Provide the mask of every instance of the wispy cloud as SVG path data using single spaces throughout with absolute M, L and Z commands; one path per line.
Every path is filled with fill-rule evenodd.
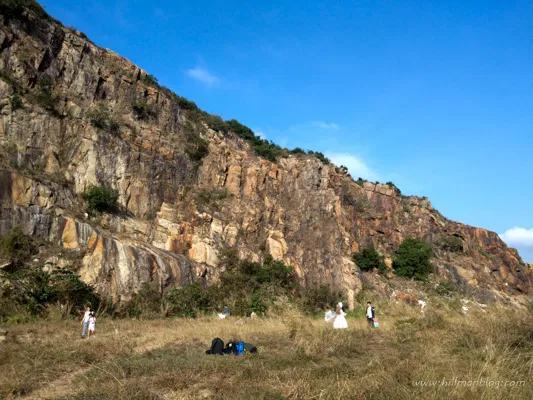
M 332 130 L 337 130 L 341 127 L 336 123 L 332 122 L 318 121 L 312 121 L 311 124 L 316 127 L 323 129 Z
M 533 262 L 533 228 L 530 229 L 521 227 L 513 227 L 500 234 L 499 233 L 500 238 L 510 246 L 517 248 L 521 255 L 529 262 Z
M 335 164 L 339 166 L 343 165 L 347 167 L 351 175 L 354 179 L 361 178 L 372 180 L 378 180 L 378 174 L 374 171 L 359 157 L 352 154 L 348 153 L 326 152 L 326 156 Z
M 186 75 L 200 82 L 209 87 L 215 86 L 221 81 L 218 77 L 210 72 L 205 68 L 197 66 L 186 71 Z

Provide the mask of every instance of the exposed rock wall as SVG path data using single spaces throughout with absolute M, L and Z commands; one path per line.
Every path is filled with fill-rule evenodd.
M 0 203 L 0 234 L 16 225 L 63 248 L 79 252 L 81 277 L 118 302 L 126 300 L 146 282 L 157 282 L 162 289 L 194 280 L 201 271 L 208 271 L 207 280 L 217 278 L 220 250 L 233 246 L 243 258 L 259 260 L 267 253 L 293 266 L 303 285 L 328 284 L 344 289 L 352 297 L 361 287 L 358 269 L 351 260 L 351 253 L 370 243 L 389 256 L 407 236 L 420 237 L 436 245 L 447 236 L 459 237 L 463 250 L 458 252 L 437 250 L 434 262 L 441 274 L 479 289 L 527 295 L 531 285 L 526 267 L 514 250 L 507 248 L 495 233 L 449 221 L 432 208 L 427 199 L 401 196 L 390 186 L 366 182 L 361 186 L 335 168 L 307 155 L 289 155 L 274 163 L 256 156 L 242 139 L 211 130 L 180 105 L 174 94 L 148 81 L 145 72 L 109 50 L 99 48 L 79 34 L 27 11 L 19 18 L 0 18 Z M 117 189 L 123 212 L 118 216 L 87 219 L 80 193 L 90 184 L 106 185 Z M 191 135 L 209 141 L 209 153 L 198 162 L 189 153 Z M 90 116 L 100 110 L 118 125 L 118 130 L 96 128 Z M 22 102 L 18 106 L 12 97 L 18 96 Z

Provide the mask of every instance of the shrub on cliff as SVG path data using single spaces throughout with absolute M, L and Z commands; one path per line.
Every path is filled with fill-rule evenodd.
M 209 144 L 207 140 L 201 137 L 197 131 L 196 132 L 191 123 L 188 121 L 184 124 L 183 130 L 186 138 L 185 153 L 190 157 L 192 161 L 198 162 L 202 160 L 209 152 Z
M 399 197 L 402 194 L 401 191 L 393 182 L 389 181 L 385 184 L 391 187 L 395 192 Z
M 356 264 L 362 271 L 369 271 L 375 269 L 379 270 L 381 272 L 386 272 L 386 267 L 384 261 L 384 257 L 376 251 L 373 246 L 362 248 L 359 252 L 352 255 L 352 259 Z
M 137 119 L 146 121 L 156 117 L 157 116 L 157 112 L 154 107 L 143 100 L 136 100 L 132 105 L 132 109 L 134 114 Z
M 463 241 L 460 237 L 453 235 L 445 235 L 440 238 L 437 242 L 438 247 L 445 251 L 459 253 L 463 252 Z
M 4 235 L 0 237 L 0 261 L 6 261 L 11 263 L 12 267 L 19 267 L 35 253 L 36 248 L 31 237 L 23 233 L 19 227 L 15 227 Z
M 87 211 L 92 214 L 103 212 L 116 212 L 118 209 L 118 192 L 115 190 L 107 187 L 101 186 L 89 186 L 82 195 L 87 204 Z
M 158 81 L 156 77 L 150 74 L 147 74 L 142 77 L 142 82 L 148 85 L 156 86 L 158 85 Z
M 95 127 L 114 134 L 119 132 L 120 127 L 118 123 L 114 119 L 110 111 L 104 107 L 98 107 L 89 112 L 88 116 L 92 125 Z
M 417 279 L 418 280 L 425 280 L 432 271 L 432 267 L 430 260 L 432 253 L 431 247 L 425 242 L 419 239 L 413 238 L 406 238 L 396 251 L 393 260 L 393 268 L 396 274 L 400 276 Z
M 23 108 L 23 102 L 19 94 L 15 92 L 10 98 L 12 112 Z
M 38 80 L 36 87 L 36 91 L 33 96 L 34 101 L 39 104 L 42 108 L 55 114 L 59 113 L 56 109 L 59 99 L 55 94 L 53 88 L 53 82 L 50 76 L 46 75 L 42 75 Z

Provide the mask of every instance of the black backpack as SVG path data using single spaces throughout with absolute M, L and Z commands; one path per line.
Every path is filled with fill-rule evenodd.
M 208 350 L 206 350 L 206 354 L 219 355 L 223 355 L 224 349 L 224 344 L 223 340 L 217 337 L 212 340 L 211 348 Z

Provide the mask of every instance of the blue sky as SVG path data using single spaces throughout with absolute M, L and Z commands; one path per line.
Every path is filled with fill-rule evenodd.
M 395 182 L 405 194 L 425 195 L 448 218 L 497 231 L 529 261 L 533 262 L 533 93 L 533 1 L 377 1 L 274 1 L 209 0 L 184 1 L 98 0 L 94 1 L 46 0 L 41 3 L 57 19 L 86 33 L 95 43 L 118 52 L 157 77 L 162 84 L 197 103 L 201 108 L 226 118 L 235 118 L 265 137 L 287 147 L 300 147 L 324 152 L 333 160 L 348 166 L 353 176 Z

